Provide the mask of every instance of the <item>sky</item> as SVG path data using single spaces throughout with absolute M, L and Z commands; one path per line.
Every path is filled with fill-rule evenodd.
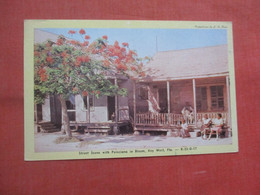
M 181 50 L 184 49 L 204 47 L 220 45 L 227 44 L 227 29 L 149 29 L 117 28 L 84 28 L 86 35 L 89 35 L 91 37 L 90 42 L 102 37 L 103 35 L 107 35 L 108 37 L 109 44 L 114 44 L 115 41 L 117 41 L 121 44 L 123 42 L 128 42 L 130 49 L 135 50 L 139 57 L 153 57 L 157 51 Z M 74 39 L 76 40 L 83 41 L 83 37 L 78 33 L 79 29 L 72 28 L 68 29 L 62 28 L 45 28 L 40 30 L 42 30 Z M 68 30 L 74 30 L 78 32 L 73 35 L 68 34 Z

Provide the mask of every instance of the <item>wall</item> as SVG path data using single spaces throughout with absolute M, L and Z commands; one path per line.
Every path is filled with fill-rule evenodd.
M 103 96 L 99 98 L 94 97 L 94 107 L 90 108 L 90 122 L 105 122 L 108 120 L 107 105 L 107 97 L 105 96 Z M 87 122 L 88 120 L 88 110 L 85 110 L 83 104 L 83 100 L 81 96 L 80 95 L 76 95 L 75 99 L 76 109 L 76 121 L 79 122 Z
M 77 122 L 82 121 L 87 121 L 87 111 L 82 108 L 84 108 L 83 104 L 83 100 L 81 96 L 80 95 L 76 95 L 75 98 L 75 102 L 76 116 L 76 120 Z
M 182 82 L 178 83 L 170 82 L 170 86 L 171 92 L 170 90 L 171 106 L 171 112 L 173 113 L 180 114 L 181 112 L 181 111 L 186 104 L 187 101 L 194 109 L 193 98 L 193 88 L 191 80 L 190 82 Z
M 94 108 L 93 112 L 92 109 L 90 113 L 91 118 L 90 121 L 93 122 L 107 122 L 108 118 L 107 105 L 107 97 L 105 96 L 103 96 L 99 98 L 94 98 Z

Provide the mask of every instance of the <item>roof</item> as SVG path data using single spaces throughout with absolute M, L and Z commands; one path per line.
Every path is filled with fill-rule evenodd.
M 219 45 L 217 46 L 207 47 L 190 49 L 159 52 L 155 55 L 151 61 L 146 65 L 147 79 L 154 80 L 173 80 L 189 78 L 199 78 L 215 76 L 226 75 L 228 74 L 228 52 L 227 45 Z
M 48 40 L 50 40 L 54 42 L 56 42 L 58 38 L 59 35 L 52 33 L 44 31 L 39 29 L 35 29 L 34 32 L 34 43 L 40 43 L 44 42 Z

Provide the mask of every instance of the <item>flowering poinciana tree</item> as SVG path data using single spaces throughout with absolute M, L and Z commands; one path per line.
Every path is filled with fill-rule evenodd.
M 47 41 L 43 43 L 38 43 L 34 45 L 34 57 L 35 71 L 34 75 L 35 85 L 34 89 L 35 93 L 35 103 L 43 103 L 47 95 L 58 95 L 62 109 L 64 124 L 64 129 L 67 135 L 71 137 L 71 133 L 67 111 L 66 102 L 70 95 L 75 94 L 73 95 L 79 94 L 83 96 L 87 96 L 91 94 L 97 97 L 104 95 L 108 96 L 119 95 L 126 95 L 127 91 L 123 88 L 120 88 L 108 80 L 107 76 L 122 74 L 133 79 L 139 78 L 145 76 L 142 69 L 143 65 L 142 61 L 135 52 L 129 49 L 128 43 L 123 43 L 120 45 L 116 40 L 114 44 L 109 44 L 107 35 L 90 43 L 90 36 L 86 35 L 85 29 L 80 29 L 79 34 L 83 37 L 83 41 L 68 40 L 63 35 L 59 36 L 57 42 Z M 68 33 L 72 35 L 76 33 L 76 31 L 70 30 Z

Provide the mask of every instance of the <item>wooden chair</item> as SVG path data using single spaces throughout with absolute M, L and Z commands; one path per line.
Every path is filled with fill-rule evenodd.
M 210 133 L 208 139 L 209 141 L 213 133 L 213 135 L 216 135 L 217 141 L 219 137 L 221 132 L 218 132 L 218 130 L 210 129 Z
M 225 137 L 227 137 L 227 135 L 229 127 L 224 123 L 221 128 L 221 130 L 219 133 L 217 130 L 211 129 L 210 132 L 208 140 L 210 140 L 210 139 L 212 135 L 216 135 L 217 141 L 219 138 L 219 137 L 223 135 Z

